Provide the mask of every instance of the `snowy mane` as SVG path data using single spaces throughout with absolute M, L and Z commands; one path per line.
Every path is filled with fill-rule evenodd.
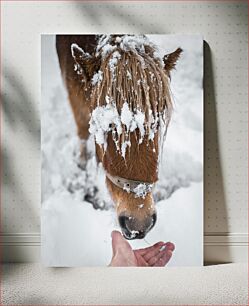
M 130 133 L 135 132 L 139 139 L 139 143 L 146 141 L 153 141 L 155 134 L 163 123 L 166 128 L 171 116 L 172 106 L 169 83 L 169 78 L 162 61 L 158 56 L 156 47 L 144 36 L 132 36 L 128 35 L 120 36 L 107 36 L 105 35 L 100 37 L 95 56 L 100 63 L 99 69 L 93 76 L 91 81 L 92 87 L 90 98 L 92 113 L 90 123 L 90 132 L 95 135 L 96 142 L 105 148 L 106 144 L 107 133 L 111 132 L 117 148 L 125 157 L 126 146 L 130 146 Z

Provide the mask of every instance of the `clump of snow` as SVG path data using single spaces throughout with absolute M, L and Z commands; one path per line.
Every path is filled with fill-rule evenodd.
M 138 207 L 140 209 L 142 209 L 144 206 L 144 204 L 139 204 Z
M 127 148 L 131 146 L 131 142 L 126 140 L 125 142 L 124 140 L 121 146 L 121 154 L 124 159 L 125 159 L 126 152 Z
M 139 235 L 139 231 L 133 230 L 132 229 L 130 236 L 131 239 L 136 237 L 137 235 L 138 233 Z
M 126 73 L 128 80 L 132 80 L 132 78 L 131 74 L 129 70 L 127 70 Z
M 111 35 L 102 35 L 99 40 L 98 43 L 96 50 L 96 55 L 100 55 L 104 58 L 116 49 L 119 48 L 127 52 L 127 51 L 131 51 L 135 53 L 140 53 L 140 54 L 145 52 L 145 46 L 149 46 L 153 48 L 154 52 L 153 56 L 157 59 L 160 55 L 157 49 L 157 46 L 149 40 L 147 36 L 143 35 L 123 35 L 120 37 L 116 37 L 115 41 L 113 41 Z M 141 58 L 140 56 L 140 60 L 143 66 L 145 66 L 144 63 L 142 56 Z M 160 59 L 162 60 L 162 56 Z
M 82 75 L 83 74 L 83 70 L 81 66 L 79 65 L 81 64 L 76 63 L 78 64 L 74 64 L 74 70 L 78 75 Z
M 92 80 L 92 85 L 95 85 L 93 86 L 100 84 L 102 82 L 103 78 L 103 73 L 100 69 L 98 72 L 93 75 Z
M 135 198 L 136 198 L 140 197 L 145 198 L 146 194 L 152 191 L 153 185 L 154 184 L 149 184 L 141 183 L 137 185 L 138 186 L 134 188 Z
M 145 135 L 145 127 L 144 129 L 145 121 L 145 114 L 139 110 L 137 110 L 137 111 L 134 115 L 134 122 L 136 122 L 136 126 L 139 130 L 140 132 L 140 136 L 139 143 L 142 143 L 143 139 Z
M 121 58 L 121 54 L 117 51 L 116 51 L 114 52 L 113 53 L 111 59 L 109 61 L 109 67 L 112 74 L 112 77 L 115 78 L 115 72 L 116 66 L 117 64 L 119 59 Z
M 151 42 L 148 38 L 147 36 L 141 35 L 123 35 L 120 42 L 120 48 L 124 50 L 125 51 L 132 51 L 136 53 L 139 51 L 139 52 L 144 53 L 145 51 L 145 46 L 148 45 L 156 49 L 156 45 Z
M 116 46 L 112 46 L 111 44 L 107 44 L 103 46 L 101 50 L 102 57 L 104 58 L 116 49 Z
M 104 106 L 99 106 L 94 109 L 91 115 L 91 118 L 89 123 L 90 127 L 89 128 L 89 132 L 93 135 L 94 135 L 96 143 L 100 145 L 104 145 L 105 150 L 107 145 L 106 139 L 107 137 L 107 133 L 113 129 L 113 124 L 115 127 L 116 131 L 118 135 L 121 135 L 122 131 L 121 123 L 119 115 L 115 104 L 108 101 L 108 104 Z
M 107 104 L 104 106 L 98 106 L 93 110 L 89 124 L 89 131 L 95 138 L 97 144 L 105 146 L 104 147 L 105 150 L 107 146 L 107 133 L 112 131 L 113 139 L 118 149 L 118 141 L 119 137 L 122 133 L 122 125 L 126 126 L 126 132 L 127 134 L 134 131 L 139 128 L 140 136 L 139 143 L 142 143 L 145 133 L 145 114 L 138 110 L 134 113 L 131 111 L 127 102 L 124 103 L 121 111 L 121 115 L 118 114 L 117 108 L 114 101 L 111 102 L 109 97 L 106 95 L 106 100 Z M 124 140 L 121 146 L 121 153 L 124 159 L 126 152 L 127 148 L 131 146 L 130 140 Z
M 148 126 L 150 127 L 149 132 L 149 140 L 153 140 L 156 132 L 158 131 L 158 123 L 160 118 L 162 118 L 162 114 L 160 114 L 160 113 L 154 116 L 153 115 L 151 108 L 149 111 Z M 165 129 L 165 125 L 163 120 L 161 120 L 160 123 L 160 132 L 163 132 Z
M 107 95 L 106 94 L 105 99 L 105 100 L 108 105 L 111 101 L 110 97 Z
M 111 40 L 111 35 L 101 35 L 98 41 L 98 44 L 96 48 L 96 54 L 97 56 L 101 54 L 102 57 L 104 58 L 116 49 L 116 48 L 115 44 L 114 46 L 110 44 L 109 43 L 110 38 Z
M 129 107 L 128 103 L 126 101 L 123 105 L 121 112 L 121 121 L 126 127 L 127 131 L 131 130 L 130 129 L 131 124 L 133 120 L 133 114 Z
M 122 41 L 121 37 L 117 36 L 119 37 L 116 37 L 115 41 L 117 42 L 115 43 L 120 43 Z

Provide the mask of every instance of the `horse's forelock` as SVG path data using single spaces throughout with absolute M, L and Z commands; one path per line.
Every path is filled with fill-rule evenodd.
M 158 58 L 153 57 L 154 51 L 151 46 L 145 46 L 144 52 L 134 51 L 130 50 L 126 51 L 118 47 L 113 48 L 106 56 L 102 58 L 99 70 L 102 72 L 102 80 L 93 88 L 91 96 L 91 107 L 94 109 L 99 106 L 105 106 L 109 103 L 114 103 L 120 115 L 125 102 L 129 105 L 129 109 L 134 113 L 141 110 L 145 115 L 145 135 L 148 136 L 151 128 L 150 123 L 152 114 L 157 124 L 156 130 L 159 126 L 162 118 L 166 127 L 171 117 L 172 105 L 171 96 L 168 76 L 161 62 Z M 127 132 L 123 125 L 123 135 Z

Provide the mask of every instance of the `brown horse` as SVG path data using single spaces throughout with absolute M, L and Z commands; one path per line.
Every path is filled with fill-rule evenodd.
M 122 232 L 126 239 L 142 239 L 156 222 L 156 210 L 152 195 L 152 188 L 158 179 L 158 162 L 160 137 L 162 130 L 166 130 L 171 116 L 172 106 L 170 90 L 170 70 L 174 68 L 182 50 L 178 48 L 175 52 L 166 55 L 161 60 L 157 54 L 156 47 L 150 42 L 146 36 L 126 35 L 57 35 L 56 46 L 63 78 L 66 86 L 77 126 L 79 138 L 86 141 L 90 131 L 95 137 L 97 160 L 102 163 L 106 173 L 106 183 L 116 207 L 119 222 Z M 87 159 L 86 147 L 82 141 L 81 157 L 83 161 Z

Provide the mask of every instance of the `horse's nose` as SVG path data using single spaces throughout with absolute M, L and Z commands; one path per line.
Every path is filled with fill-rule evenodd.
M 119 216 L 119 223 L 123 234 L 125 238 L 129 240 L 134 239 L 143 239 L 146 235 L 152 228 L 155 224 L 156 220 L 156 213 L 155 213 L 151 216 L 147 217 L 143 220 L 140 220 L 134 217 L 130 216 L 123 215 Z

